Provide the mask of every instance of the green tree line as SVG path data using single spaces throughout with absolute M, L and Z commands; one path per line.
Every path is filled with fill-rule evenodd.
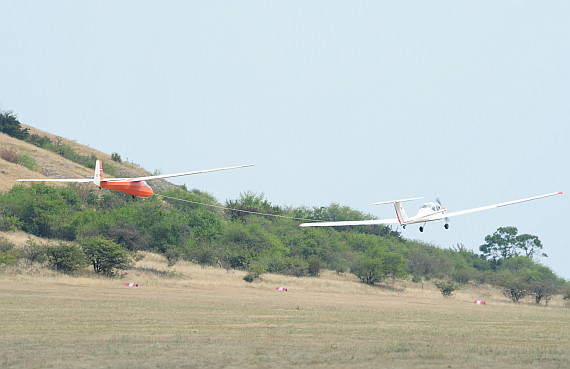
M 158 196 L 145 199 L 135 199 L 119 192 L 98 189 L 89 185 L 79 184 L 57 187 L 37 183 L 30 185 L 16 185 L 9 191 L 0 195 L 0 230 L 21 230 L 40 237 L 69 242 L 68 254 L 76 255 L 73 270 L 91 264 L 95 270 L 111 276 L 115 269 L 129 267 L 126 255 L 141 250 L 163 253 L 172 265 L 182 258 L 204 266 L 209 265 L 246 270 L 254 277 L 266 272 L 298 276 L 318 276 L 322 269 L 353 273 L 364 283 L 374 284 L 387 279 L 411 276 L 414 282 L 435 278 L 465 284 L 470 282 L 491 284 L 503 290 L 506 296 L 516 302 L 526 295 L 533 295 L 538 303 L 545 301 L 563 289 L 567 282 L 558 277 L 548 268 L 534 261 L 532 257 L 543 248 L 536 236 L 518 235 L 515 227 L 504 227 L 486 238 L 479 255 L 459 244 L 447 250 L 422 242 L 404 239 L 398 231 L 384 225 L 331 228 L 298 228 L 299 222 L 282 217 L 291 217 L 316 220 L 355 220 L 372 219 L 370 215 L 336 204 L 325 207 L 283 207 L 271 204 L 264 196 L 249 192 L 242 193 L 238 199 L 227 200 L 225 204 L 230 210 L 195 203 L 218 204 L 212 196 L 197 190 L 189 191 L 183 188 L 160 192 L 165 196 L 190 201 L 184 202 Z M 105 254 L 117 261 L 113 267 L 104 267 L 95 260 Z M 254 215 L 230 209 L 235 209 L 282 216 L 278 217 Z M 55 252 L 59 250 L 50 250 L 52 264 L 59 259 Z M 15 258 L 11 250 L 4 250 L 5 258 Z M 83 256 L 77 257 L 80 248 Z M 60 271 L 66 267 L 54 267 Z

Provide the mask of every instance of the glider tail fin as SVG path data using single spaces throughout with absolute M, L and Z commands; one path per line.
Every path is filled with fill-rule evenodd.
M 103 176 L 102 165 L 100 160 L 96 160 L 96 163 L 94 177 L 94 183 L 98 186 L 100 187 L 101 185 L 101 181 L 103 180 Z
M 400 200 L 396 200 L 381 202 L 371 204 L 373 205 L 388 204 L 393 203 L 395 208 L 396 213 L 400 224 L 405 224 L 408 220 L 409 219 L 402 205 L 400 204 L 403 202 L 416 200 L 421 199 L 424 197 L 420 197 L 418 198 L 413 198 Z
M 394 204 L 395 210 L 400 224 L 406 223 L 408 219 L 408 217 L 404 209 L 402 204 L 398 201 L 395 201 Z

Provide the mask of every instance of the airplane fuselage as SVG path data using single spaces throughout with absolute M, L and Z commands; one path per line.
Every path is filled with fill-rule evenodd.
M 431 207 L 422 207 L 415 216 L 409 218 L 401 222 L 401 224 L 406 225 L 410 224 L 425 223 L 431 221 L 441 220 L 441 214 L 443 214 L 448 210 L 445 208 L 440 208 L 435 210 Z M 432 203 L 424 204 L 425 205 L 429 205 Z
M 125 193 L 133 196 L 146 198 L 153 195 L 153 191 L 151 187 L 144 181 L 133 181 L 129 179 L 123 181 L 104 181 L 104 180 L 100 182 L 100 187 L 117 191 Z

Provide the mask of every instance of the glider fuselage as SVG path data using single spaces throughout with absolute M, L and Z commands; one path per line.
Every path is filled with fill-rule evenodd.
M 431 203 L 426 203 L 421 206 L 418 212 L 415 216 L 407 218 L 407 217 L 400 218 L 400 213 L 396 208 L 396 212 L 401 225 L 406 225 L 411 224 L 422 223 L 439 220 L 442 218 L 441 214 L 443 214 L 448 210 L 444 207 L 441 207 L 440 204 L 429 202 Z M 398 203 L 395 203 L 395 206 L 402 206 Z
M 133 196 L 146 198 L 153 195 L 153 191 L 151 187 L 144 181 L 135 181 L 128 179 L 124 181 L 106 181 L 104 180 L 100 182 L 100 187 L 125 193 Z

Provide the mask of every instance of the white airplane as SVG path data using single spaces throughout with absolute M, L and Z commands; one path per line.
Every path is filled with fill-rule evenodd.
M 414 200 L 423 199 L 423 197 L 374 203 L 371 205 L 390 204 L 394 204 L 397 217 L 396 219 L 353 221 L 321 222 L 305 223 L 298 225 L 301 227 L 317 227 L 340 226 L 368 225 L 385 224 L 399 224 L 405 229 L 406 226 L 411 224 L 424 223 L 419 229 L 422 233 L 427 222 L 441 220 L 444 224 L 444 228 L 449 229 L 449 223 L 448 218 L 469 213 L 496 208 L 500 207 L 547 197 L 562 194 L 562 191 L 549 194 L 518 200 L 492 205 L 454 212 L 448 213 L 446 208 L 441 206 L 440 201 L 436 199 L 436 203 L 429 202 L 422 205 L 416 215 L 412 217 L 408 217 L 401 203 Z

